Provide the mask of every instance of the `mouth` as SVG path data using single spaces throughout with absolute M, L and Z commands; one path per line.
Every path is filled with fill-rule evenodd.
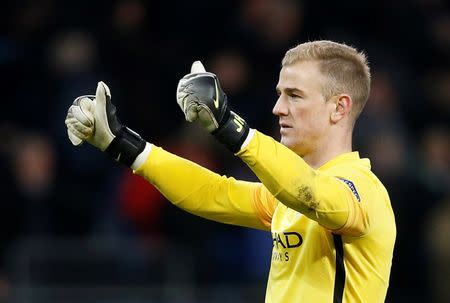
M 280 128 L 280 134 L 283 135 L 287 133 L 291 128 L 292 130 L 292 126 L 286 123 L 282 122 L 280 124 L 279 122 Z
M 280 122 L 280 124 L 279 122 L 280 128 L 285 129 L 292 128 L 292 126 L 284 122 Z

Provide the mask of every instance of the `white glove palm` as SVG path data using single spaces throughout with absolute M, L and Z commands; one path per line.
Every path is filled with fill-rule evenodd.
M 98 84 L 95 96 L 91 95 L 87 95 L 76 98 L 69 110 L 65 121 L 67 128 L 69 138 L 73 145 L 77 146 L 86 141 L 103 151 L 107 148 L 115 137 L 110 126 L 111 121 L 108 121 L 107 111 L 112 105 L 110 102 L 111 96 L 110 91 L 107 85 L 100 81 Z

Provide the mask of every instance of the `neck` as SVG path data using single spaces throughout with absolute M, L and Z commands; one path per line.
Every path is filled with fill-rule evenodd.
M 323 165 L 327 162 L 338 156 L 342 154 L 352 152 L 352 141 L 351 139 L 352 135 L 350 132 L 342 136 L 331 136 L 325 140 L 313 151 L 307 154 L 303 155 L 304 161 L 313 168 L 317 169 Z

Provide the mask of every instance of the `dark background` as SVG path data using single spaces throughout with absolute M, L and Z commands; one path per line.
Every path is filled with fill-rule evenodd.
M 176 103 L 175 92 L 178 80 L 188 72 L 192 61 L 201 59 L 208 70 L 218 75 L 233 107 L 255 128 L 279 139 L 277 120 L 271 113 L 276 97 L 275 88 L 282 58 L 287 49 L 307 40 L 328 39 L 353 45 L 368 55 L 372 72 L 372 94 L 354 134 L 354 148 L 372 161 L 373 169 L 387 187 L 396 216 L 398 233 L 387 302 L 450 302 L 450 162 L 449 133 L 450 99 L 450 14 L 448 2 L 437 0 L 392 1 L 292 1 L 288 0 L 202 1 L 92 1 L 21 0 L 1 2 L 0 62 L 1 73 L 0 146 L 0 301 L 8 302 L 263 302 L 272 244 L 270 234 L 206 221 L 176 209 L 151 186 L 88 145 L 74 148 L 68 140 L 64 123 L 66 112 L 76 95 L 95 93 L 97 81 L 103 80 L 110 86 L 121 120 L 147 140 L 223 174 L 249 180 L 256 180 L 247 168 L 215 142 L 204 130 L 188 125 Z

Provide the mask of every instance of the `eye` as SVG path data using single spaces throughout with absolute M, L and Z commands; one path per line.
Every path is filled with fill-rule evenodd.
M 295 94 L 289 94 L 289 98 L 291 98 L 293 100 L 298 100 L 302 99 L 302 96 Z

